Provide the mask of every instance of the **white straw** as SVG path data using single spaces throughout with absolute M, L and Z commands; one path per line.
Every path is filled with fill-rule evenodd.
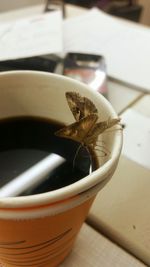
M 35 186 L 46 179 L 48 174 L 64 162 L 65 162 L 65 159 L 62 157 L 58 155 L 54 154 L 51 154 L 45 158 L 23 173 L 18 176 L 8 183 L 2 187 L 0 189 L 0 197 L 12 197 L 16 196 L 20 194 L 26 190 L 30 188 L 34 185 Z

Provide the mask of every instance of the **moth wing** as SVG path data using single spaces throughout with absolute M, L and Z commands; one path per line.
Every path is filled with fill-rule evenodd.
M 108 120 L 96 123 L 89 133 L 88 132 L 87 141 L 90 144 L 96 145 L 95 144 L 99 135 L 101 134 L 106 130 L 112 127 L 117 124 L 120 120 L 120 118 L 115 118 L 111 119 L 109 118 Z
M 98 112 L 98 111 L 93 102 L 89 99 L 85 97 L 83 98 L 84 100 L 84 116 L 86 116 L 92 113 L 93 113 L 97 114 Z
M 78 121 L 87 116 L 93 113 L 97 113 L 97 110 L 95 106 L 92 101 L 85 97 L 81 97 L 78 93 L 74 92 L 66 92 L 66 98 L 71 111 L 76 121 Z
M 81 143 L 84 145 L 85 139 L 86 141 L 86 136 L 87 136 L 89 131 L 93 128 L 98 118 L 99 117 L 95 114 L 90 114 L 89 116 L 85 117 L 79 121 L 72 124 L 61 129 L 54 134 L 60 137 L 67 138 L 68 138 Z
M 70 109 L 76 121 L 79 121 L 81 119 L 82 115 L 81 112 L 82 114 L 82 109 L 81 98 L 79 94 L 74 92 L 66 92 L 66 98 Z

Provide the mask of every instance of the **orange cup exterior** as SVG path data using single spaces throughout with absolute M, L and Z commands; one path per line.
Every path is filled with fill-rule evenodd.
M 0 222 L 0 259 L 3 267 L 26 266 L 46 266 L 53 267 L 57 266 L 61 263 L 71 250 L 77 235 L 87 215 L 94 198 L 93 196 L 92 198 L 76 207 L 70 209 L 56 215 L 48 216 L 39 218 L 31 219 L 16 220 L 12 219 L 1 219 Z

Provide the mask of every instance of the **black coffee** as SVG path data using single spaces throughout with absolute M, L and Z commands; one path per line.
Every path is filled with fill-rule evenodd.
M 59 154 L 67 160 L 52 172 L 44 182 L 35 188 L 30 189 L 23 193 L 23 195 L 27 195 L 40 193 L 54 190 L 73 183 L 88 175 L 92 163 L 92 170 L 96 169 L 96 159 L 91 161 L 91 157 L 87 149 L 83 147 L 81 147 L 74 162 L 75 154 L 80 144 L 71 140 L 62 138 L 55 136 L 55 132 L 64 126 L 64 125 L 46 119 L 35 117 L 18 117 L 14 118 L 4 119 L 0 121 L 0 187 L 19 175 L 51 153 Z

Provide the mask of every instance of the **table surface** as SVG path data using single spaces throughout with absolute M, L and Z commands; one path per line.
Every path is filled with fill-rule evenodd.
M 89 215 L 80 232 L 73 249 L 69 256 L 61 265 L 61 267 L 97 267 L 101 266 L 106 267 L 123 267 L 130 266 L 135 267 L 150 266 L 150 206 L 147 204 L 150 200 L 149 187 L 150 189 L 150 174 L 149 170 L 140 165 L 135 161 L 131 160 L 122 154 L 117 170 L 108 184 L 98 195 L 92 207 Z M 108 80 L 108 84 L 109 100 L 119 115 L 122 116 L 126 110 L 130 109 L 138 112 L 146 117 L 150 117 L 150 95 L 144 93 L 136 90 L 119 82 L 111 80 Z M 86 10 L 68 5 L 66 9 L 67 16 L 77 16 L 86 12 Z M 41 7 L 36 7 L 36 11 L 41 12 Z M 31 10 L 30 14 L 35 11 Z M 18 16 L 22 16 L 20 12 Z M 138 131 L 142 131 L 141 127 Z M 17 12 L 15 15 L 11 15 L 16 17 Z

